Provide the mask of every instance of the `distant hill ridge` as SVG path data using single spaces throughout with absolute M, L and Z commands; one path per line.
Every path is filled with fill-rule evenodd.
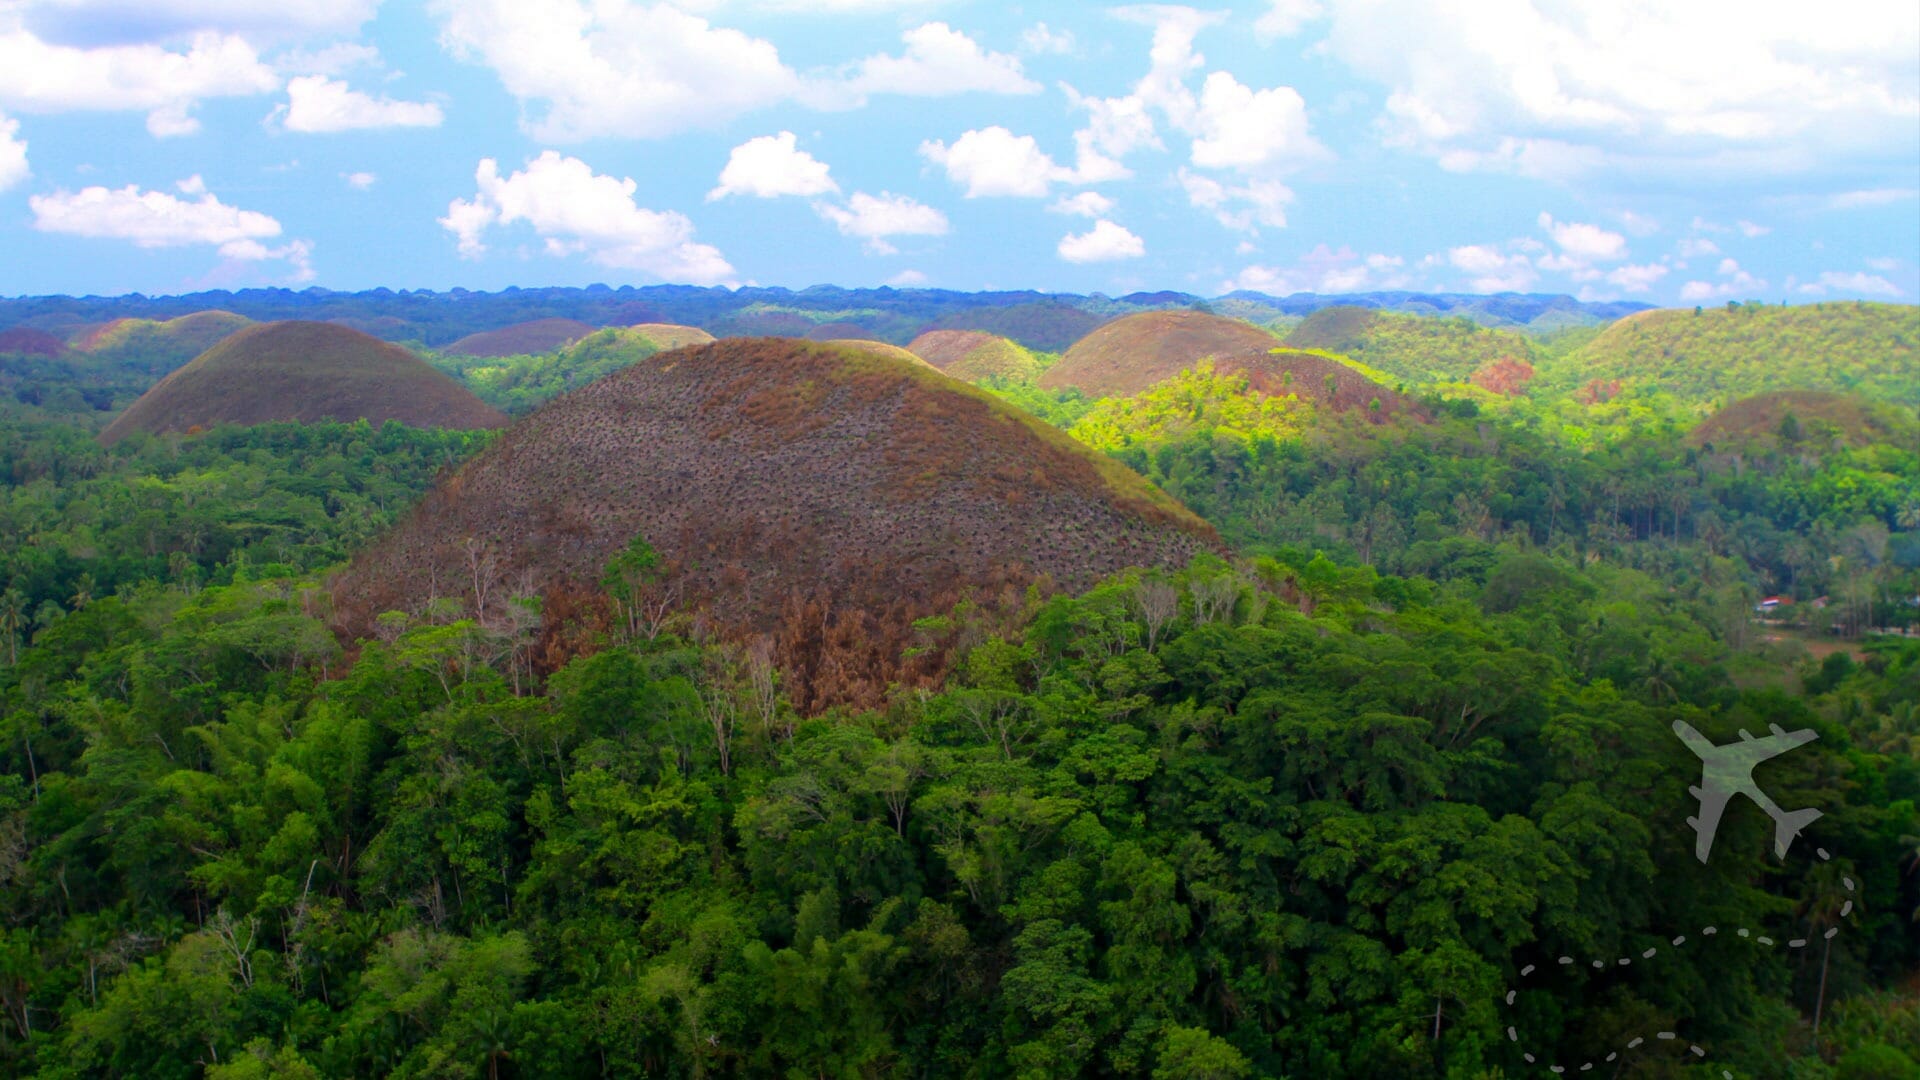
M 1317 310 L 1287 333 L 1284 340 L 1290 346 L 1337 352 L 1395 379 L 1410 383 L 1465 382 L 1476 372 L 1506 359 L 1531 363 L 1537 351 L 1527 338 L 1513 331 L 1487 327 L 1462 318 L 1431 318 L 1344 305 Z
M 444 351 L 452 354 L 479 357 L 499 357 L 541 354 L 563 347 L 595 331 L 596 327 L 577 320 L 561 318 L 549 318 L 520 323 L 498 329 L 471 334 L 447 346 Z
M 256 325 L 232 334 L 154 386 L 102 432 L 101 441 L 109 445 L 135 432 L 181 432 L 223 424 L 256 424 L 276 421 L 369 420 L 380 424 L 392 419 L 417 427 L 486 428 L 505 426 L 505 416 L 411 353 L 353 329 L 329 323 L 292 321 Z
M 969 592 L 983 599 L 1042 580 L 1074 590 L 1124 566 L 1183 563 L 1196 551 L 1219 547 L 1213 530 L 1133 472 L 997 399 L 924 366 L 854 348 L 787 339 L 730 339 L 641 359 L 534 412 L 437 488 L 405 523 L 363 553 L 337 583 L 337 609 L 348 634 L 366 634 L 382 610 L 414 610 L 471 577 L 470 558 L 483 558 L 503 582 L 528 581 L 551 599 L 592 595 L 605 560 L 639 534 L 662 552 L 685 599 L 731 634 L 770 634 L 795 701 L 802 709 L 883 701 L 889 683 L 919 684 L 939 673 L 940 656 L 903 657 L 916 619 L 946 611 Z
M 964 330 L 931 330 L 916 337 L 908 346 L 909 350 L 953 377 L 967 382 L 995 376 L 1023 381 L 1038 375 L 1039 365 L 1031 351 L 1010 339 L 982 331 Z

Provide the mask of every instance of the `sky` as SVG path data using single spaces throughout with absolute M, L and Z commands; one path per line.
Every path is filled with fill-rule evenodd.
M 251 286 L 468 289 L 594 284 L 831 285 L 1102 292 L 1528 291 L 1674 305 L 1920 297 L 1920 5 L 1910 0 L 1472 0 L 1260 0 L 1198 7 L 881 0 L 0 0 L 0 295 L 166 293 Z

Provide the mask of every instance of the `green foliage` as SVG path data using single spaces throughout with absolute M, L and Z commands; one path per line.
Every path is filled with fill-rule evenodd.
M 1311 407 L 1293 395 L 1267 396 L 1249 390 L 1245 374 L 1219 374 L 1209 359 L 1131 398 L 1098 400 L 1070 429 L 1072 435 L 1096 449 L 1112 452 L 1135 446 L 1154 447 L 1190 436 L 1246 446 L 1250 440 L 1283 441 L 1300 433 L 1311 414 Z

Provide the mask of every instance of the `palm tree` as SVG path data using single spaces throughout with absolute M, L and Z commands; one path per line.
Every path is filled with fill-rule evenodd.
M 9 650 L 9 666 L 18 664 L 18 635 L 27 623 L 27 607 L 25 598 L 16 588 L 7 588 L 0 596 L 0 636 L 4 636 Z

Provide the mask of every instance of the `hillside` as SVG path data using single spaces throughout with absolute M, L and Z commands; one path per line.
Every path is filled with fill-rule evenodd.
M 177 369 L 230 335 L 253 324 L 252 320 L 225 310 L 208 310 L 185 315 L 165 321 L 131 318 L 118 319 L 84 333 L 72 343 L 75 349 L 92 355 L 97 359 L 159 376 Z
M 1688 444 L 1726 450 L 1769 450 L 1785 447 L 1809 452 L 1841 445 L 1857 447 L 1886 443 L 1909 448 L 1920 446 L 1920 428 L 1913 416 L 1887 404 L 1874 402 L 1857 396 L 1823 391 L 1778 391 L 1740 399 L 1711 415 L 1688 434 Z
M 906 348 L 875 340 L 860 338 L 848 338 L 846 339 L 825 339 L 822 344 L 863 352 L 871 355 L 923 366 L 931 366 L 926 360 Z
M 179 432 L 225 424 L 251 425 L 274 421 L 369 420 L 377 424 L 395 419 L 409 426 L 472 429 L 504 426 L 506 417 L 409 352 L 351 329 L 328 323 L 284 322 L 255 325 L 228 337 L 158 383 L 110 424 L 99 438 L 108 446 L 135 432 Z
M 689 345 L 710 343 L 716 340 L 714 335 L 697 327 L 665 323 L 640 323 L 623 328 L 622 333 L 640 335 L 650 341 L 660 350 L 669 350 Z
M 930 330 L 916 337 L 906 348 L 954 378 L 972 382 L 991 377 L 1029 381 L 1039 373 L 1039 365 L 1031 351 L 1009 339 L 982 331 L 950 330 Z
M 1537 353 L 1530 341 L 1514 331 L 1488 328 L 1463 317 L 1431 317 L 1387 312 L 1352 306 L 1335 306 L 1314 312 L 1285 335 L 1287 345 L 1339 353 L 1397 380 L 1412 384 L 1468 381 L 1474 374 L 1507 360 L 1530 362 Z
M 558 318 L 549 318 L 520 323 L 498 329 L 471 334 L 450 344 L 444 351 L 456 355 L 493 358 L 517 355 L 543 354 L 568 345 L 593 332 L 595 327 L 577 320 Z
M 1040 376 L 1039 385 L 1046 389 L 1077 388 L 1091 397 L 1124 397 L 1134 395 L 1189 368 L 1204 357 L 1223 358 L 1268 350 L 1281 344 L 1273 335 L 1247 324 L 1187 308 L 1131 314 L 1103 325 L 1072 346 L 1058 363 Z
M 1822 390 L 1854 393 L 1911 406 L 1920 404 L 1920 306 L 1859 302 L 1837 302 L 1785 307 L 1734 305 L 1713 309 L 1670 309 L 1647 312 L 1621 320 L 1578 349 L 1542 369 L 1540 384 L 1567 390 L 1595 380 L 1619 379 L 1628 389 L 1659 389 L 1687 402 L 1703 404 L 1777 390 Z
M 59 358 L 69 351 L 66 344 L 57 337 L 44 331 L 28 327 L 12 327 L 0 332 L 0 355 L 35 356 L 47 358 Z
M 414 610 L 471 575 L 469 536 L 501 585 L 527 580 L 550 598 L 591 594 L 609 557 L 639 535 L 658 548 L 682 597 L 732 633 L 770 633 L 786 686 L 805 712 L 839 702 L 877 704 L 890 682 L 920 683 L 941 671 L 943 651 L 903 660 L 914 620 L 944 612 L 971 590 L 985 597 L 1041 579 L 1075 589 L 1124 566 L 1179 563 L 1216 543 L 1212 529 L 1130 471 L 989 395 L 923 367 L 850 349 L 786 339 L 747 339 L 685 349 L 633 364 L 535 412 L 437 488 L 404 524 L 363 553 L 337 583 L 336 604 L 344 630 L 364 636 L 383 610 Z
M 1049 352 L 1062 352 L 1105 322 L 1107 317 L 1059 301 L 1048 300 L 1001 306 L 971 307 L 941 316 L 922 330 L 977 330 L 1008 338 L 1030 349 Z
M 696 327 L 650 323 L 600 329 L 561 349 L 547 353 L 494 358 L 462 357 L 440 354 L 435 365 L 461 379 L 482 400 L 513 415 L 523 414 L 552 398 L 654 354 L 687 345 L 708 343 L 715 338 Z

